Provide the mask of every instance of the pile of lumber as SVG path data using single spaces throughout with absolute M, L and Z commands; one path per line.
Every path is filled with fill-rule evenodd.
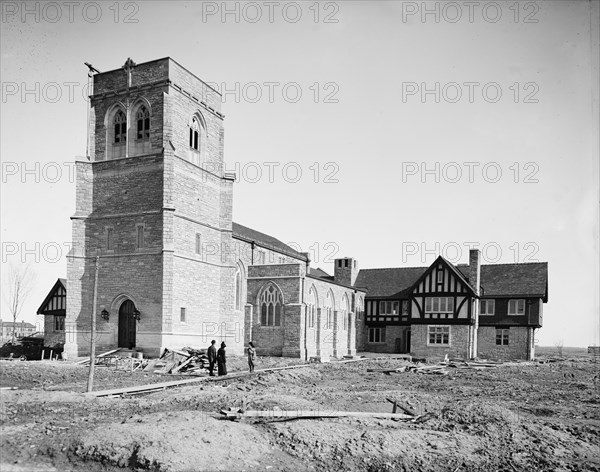
M 461 371 L 464 370 L 482 370 L 507 365 L 513 365 L 509 362 L 485 361 L 467 361 L 454 359 L 429 365 L 416 364 L 403 366 L 396 368 L 383 368 L 367 369 L 367 372 L 377 372 L 389 375 L 392 373 L 411 372 L 419 374 L 447 375 L 453 370 Z
M 159 374 L 190 374 L 204 369 L 208 369 L 209 365 L 205 350 L 200 350 L 188 347 L 185 347 L 180 350 L 166 349 L 160 358 L 151 360 L 144 369 L 144 371 Z

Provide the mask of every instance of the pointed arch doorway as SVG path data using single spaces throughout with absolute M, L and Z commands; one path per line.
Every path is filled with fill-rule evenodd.
M 118 347 L 130 349 L 134 348 L 136 344 L 136 320 L 134 316 L 135 306 L 133 302 L 128 299 L 122 303 L 119 309 L 118 340 Z

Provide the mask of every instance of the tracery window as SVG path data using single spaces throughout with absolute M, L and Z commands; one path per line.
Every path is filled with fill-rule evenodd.
M 114 126 L 114 144 L 123 144 L 126 142 L 127 128 L 127 122 L 125 113 L 120 109 L 115 115 L 113 120 Z
M 142 105 L 138 110 L 136 115 L 137 123 L 137 140 L 148 139 L 150 136 L 150 116 L 149 112 L 146 107 Z
M 259 303 L 261 308 L 261 324 L 264 326 L 281 326 L 281 318 L 283 307 L 283 298 L 280 290 L 271 283 L 262 293 Z

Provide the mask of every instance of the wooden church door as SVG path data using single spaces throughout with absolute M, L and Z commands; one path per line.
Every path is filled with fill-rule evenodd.
M 136 321 L 133 315 L 135 308 L 134 303 L 130 300 L 126 300 L 121 306 L 119 310 L 118 341 L 118 347 L 130 349 L 136 346 Z

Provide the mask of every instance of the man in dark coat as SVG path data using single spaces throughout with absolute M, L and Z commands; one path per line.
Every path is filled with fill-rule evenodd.
M 215 376 L 214 371 L 215 363 L 217 359 L 217 351 L 215 345 L 216 341 L 212 339 L 210 347 L 209 345 L 207 356 L 208 354 L 209 368 L 209 375 L 211 376 Z
M 217 356 L 218 374 L 219 376 L 223 375 L 227 375 L 226 360 L 226 356 L 225 349 L 226 345 L 223 341 L 220 348 L 217 352 Z

